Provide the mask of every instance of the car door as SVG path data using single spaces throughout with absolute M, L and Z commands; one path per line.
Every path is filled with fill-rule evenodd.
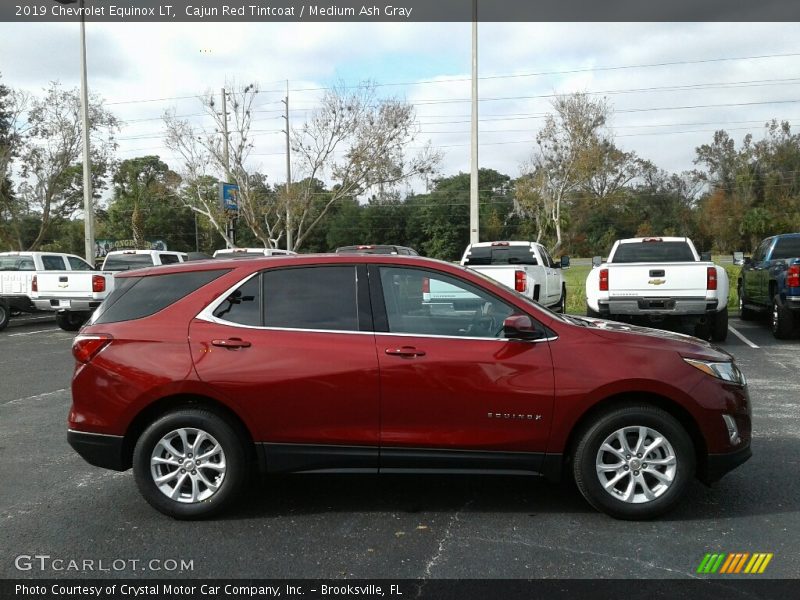
M 554 379 L 550 349 L 546 339 L 535 342 L 510 341 L 502 338 L 503 320 L 519 311 L 490 292 L 458 278 L 422 268 L 370 265 L 370 288 L 375 320 L 377 351 L 381 376 L 381 470 L 428 468 L 441 469 L 474 469 L 513 468 L 536 471 L 546 447 L 553 409 Z M 429 305 L 424 300 L 421 291 L 425 280 L 462 289 L 461 296 L 474 296 L 473 310 L 457 310 L 458 305 L 440 303 Z
M 748 274 L 751 280 L 750 287 L 747 291 L 747 295 L 748 299 L 762 305 L 767 305 L 771 303 L 769 296 L 768 285 L 768 263 L 766 260 L 768 252 L 774 238 L 769 238 L 761 242 L 758 248 L 752 259 L 752 271 Z
M 540 302 L 546 306 L 551 306 L 559 301 L 561 292 L 560 278 L 560 274 L 546 248 L 540 246 L 540 251 L 544 260 L 546 274 L 547 286 L 546 297 Z
M 225 293 L 192 321 L 189 334 L 191 350 L 198 375 L 208 386 L 247 413 L 256 426 L 255 441 L 263 443 L 268 471 L 306 471 L 336 469 L 377 470 L 379 419 L 378 365 L 372 328 L 365 268 L 352 265 L 336 265 L 268 269 L 258 272 Z

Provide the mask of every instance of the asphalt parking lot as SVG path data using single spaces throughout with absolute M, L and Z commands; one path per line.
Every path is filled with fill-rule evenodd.
M 754 411 L 753 458 L 710 489 L 696 482 L 678 510 L 654 522 L 619 522 L 593 511 L 569 484 L 553 485 L 537 478 L 307 476 L 269 480 L 253 488 L 246 500 L 222 518 L 203 522 L 177 522 L 156 512 L 140 497 L 130 472 L 116 473 L 88 466 L 66 445 L 66 416 L 70 402 L 71 334 L 57 329 L 52 318 L 16 318 L 0 337 L 0 461 L 2 540 L 0 547 L 0 578 L 86 577 L 82 571 L 18 570 L 14 562 L 18 555 L 43 555 L 68 560 L 192 561 L 191 569 L 167 573 L 138 565 L 92 574 L 99 577 L 126 577 L 345 578 L 690 578 L 706 552 L 769 552 L 775 555 L 762 577 L 795 578 L 800 571 L 800 384 L 800 340 L 778 342 L 764 324 L 730 320 L 736 331 L 723 346 L 734 355 L 749 379 Z

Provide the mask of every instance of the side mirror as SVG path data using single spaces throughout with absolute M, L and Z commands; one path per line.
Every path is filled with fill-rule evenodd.
M 712 261 L 711 257 L 711 253 L 709 252 L 705 252 L 701 253 L 701 261 L 708 262 Z
M 543 336 L 543 332 L 535 326 L 531 318 L 528 315 L 516 314 L 508 317 L 504 320 L 503 325 L 504 337 L 509 339 L 524 340 L 534 340 L 539 339 Z
M 563 270 L 570 267 L 570 257 L 568 256 L 561 256 L 560 261 L 560 266 Z
M 594 256 L 592 259 L 592 267 L 597 267 L 601 265 L 602 263 L 602 257 L 600 256 Z
M 734 252 L 732 256 L 734 266 L 735 265 L 739 265 L 739 266 L 744 264 L 744 256 L 743 252 Z

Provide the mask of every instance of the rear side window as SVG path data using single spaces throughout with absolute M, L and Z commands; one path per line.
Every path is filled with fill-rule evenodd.
M 695 262 L 695 258 L 687 242 L 635 242 L 633 243 L 619 244 L 611 262 L 616 263 L 648 263 L 671 262 Z
M 476 266 L 499 265 L 517 264 L 524 265 L 537 265 L 538 263 L 529 246 L 488 246 L 484 247 L 473 247 L 470 252 L 465 261 L 465 266 Z
M 35 271 L 35 266 L 33 260 L 29 257 L 7 256 L 2 256 L 0 259 L 0 271 Z
M 225 299 L 213 312 L 213 316 L 219 319 L 243 325 L 262 326 L 261 278 L 258 274 L 240 286 Z
M 227 270 L 214 270 L 125 278 L 116 279 L 114 291 L 98 308 L 92 320 L 93 324 L 111 323 L 138 319 L 152 315 L 181 299 L 229 271 Z
M 771 260 L 776 260 L 796 258 L 800 258 L 800 236 L 796 237 L 779 238 L 773 251 Z
M 263 284 L 265 323 L 268 327 L 354 331 L 359 331 L 358 320 L 356 266 L 323 266 L 303 268 L 272 270 L 263 273 Z
M 49 255 L 43 255 L 41 258 L 45 270 L 58 270 L 56 271 L 66 270 L 66 266 L 63 257 L 59 256 Z
M 136 254 L 132 253 L 130 254 L 108 255 L 103 265 L 103 270 L 116 271 L 121 271 L 153 266 L 153 260 L 150 254 Z

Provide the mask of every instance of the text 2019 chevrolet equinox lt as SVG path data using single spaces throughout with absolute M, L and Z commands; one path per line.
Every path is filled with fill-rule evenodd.
M 68 436 L 71 446 L 91 464 L 117 470 L 132 468 L 141 494 L 159 511 L 178 518 L 200 518 L 217 512 L 237 498 L 254 466 L 267 473 L 312 472 L 531 473 L 555 479 L 571 475 L 590 505 L 617 518 L 650 519 L 674 507 L 695 475 L 709 483 L 750 458 L 751 418 L 746 381 L 730 355 L 698 339 L 598 320 L 558 315 L 477 273 L 455 265 L 416 257 L 376 255 L 302 255 L 248 260 L 203 261 L 120 274 L 116 288 L 74 341 L 75 368 Z M 433 280 L 475 296 L 472 310 L 457 310 L 445 300 L 423 300 Z

